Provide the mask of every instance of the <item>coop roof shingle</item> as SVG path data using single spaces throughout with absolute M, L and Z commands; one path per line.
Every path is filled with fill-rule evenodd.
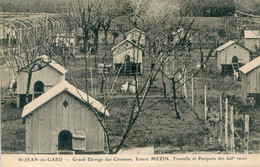
M 216 51 L 221 51 L 230 46 L 234 44 L 236 44 L 240 46 L 249 51 L 251 51 L 249 49 L 242 45 L 241 45 L 238 43 L 234 41 L 230 41 L 226 43 L 217 48 Z
M 124 40 L 118 44 L 111 49 L 113 51 L 120 46 L 126 42 L 128 42 L 143 50 L 144 50 L 144 49 L 133 42 L 132 42 L 128 40 Z
M 106 110 L 104 105 L 92 97 L 83 92 L 67 82 L 68 81 L 63 81 L 58 84 L 50 89 L 46 92 L 31 102 L 25 106 L 24 107 L 22 114 L 22 118 L 26 117 L 26 116 L 34 111 L 38 108 L 46 103 L 50 100 L 58 95 L 64 91 L 66 91 L 76 97 L 83 102 L 89 104 L 95 109 L 99 112 L 106 115 L 107 116 L 109 116 L 109 114 L 108 110 Z
M 244 37 L 247 39 L 260 39 L 260 31 L 256 30 L 244 30 Z
M 38 59 L 34 60 L 37 61 L 41 59 L 43 61 L 59 72 L 63 74 L 66 74 L 67 71 L 64 67 L 57 63 L 46 55 L 44 55 L 40 56 Z M 23 67 L 16 72 L 18 72 L 25 68 L 26 67 Z
M 246 74 L 259 66 L 260 66 L 260 56 L 258 57 L 246 64 L 240 68 L 238 69 L 245 74 Z
M 135 28 L 125 33 L 125 35 L 127 35 L 135 31 L 137 31 L 145 35 L 145 32 L 144 32 L 139 29 Z

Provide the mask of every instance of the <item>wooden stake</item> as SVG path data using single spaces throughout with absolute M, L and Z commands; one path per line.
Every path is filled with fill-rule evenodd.
M 220 119 L 219 117 L 220 123 L 220 134 L 219 137 L 221 143 L 222 141 L 222 134 L 223 136 L 222 125 L 223 121 L 222 120 L 222 111 L 223 113 L 222 108 L 222 95 L 220 95 L 220 100 L 219 98 L 220 102 L 219 100 L 220 104 L 220 116 L 219 114 Z
M 230 109 L 230 119 L 231 133 L 231 137 L 230 141 L 231 147 L 231 153 L 235 154 L 233 153 L 235 153 L 235 149 L 234 136 L 234 131 L 233 116 L 233 106 L 231 106 Z
M 196 88 L 196 106 L 198 106 L 198 100 L 199 102 L 198 97 L 199 99 L 198 88 L 197 90 L 198 86 L 197 80 L 195 80 Z
M 0 87 L 0 114 L 1 112 L 0 117 L 0 121 L 1 119 L 2 112 L 1 108 L 2 110 L 1 106 L 1 102 L 2 90 L 2 77 L 0 76 L 1 83 L 0 84 L 1 84 Z M 0 136 L 1 136 L 1 135 L 0 134 Z M 0 143 L 0 145 L 1 145 L 1 144 Z
M 225 103 L 225 111 L 226 109 L 225 114 L 225 146 L 227 149 L 228 145 L 228 98 L 226 98 Z
M 94 95 L 93 92 L 93 85 L 92 72 L 92 66 L 90 66 L 90 70 L 91 80 L 91 91 L 92 97 Z
M 207 122 L 207 94 L 206 90 L 207 88 L 205 84 L 204 91 L 204 104 L 205 118 L 205 125 Z
M 184 85 L 184 94 L 186 101 L 187 99 L 187 91 L 186 78 L 186 69 L 184 64 L 184 75 L 183 79 Z
M 245 115 L 245 135 L 244 140 L 245 148 L 244 153 L 247 154 L 248 154 L 249 140 L 249 115 Z
M 192 107 L 194 107 L 194 85 L 193 74 L 192 76 L 192 83 L 191 87 L 193 88 L 191 88 L 192 94 Z

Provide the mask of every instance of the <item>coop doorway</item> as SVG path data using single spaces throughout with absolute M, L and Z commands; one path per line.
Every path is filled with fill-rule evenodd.
M 64 130 L 60 132 L 58 136 L 58 150 L 72 150 L 72 136 L 71 132 L 67 130 Z
M 232 59 L 232 63 L 238 63 L 238 57 L 237 56 L 233 56 Z
M 34 87 L 34 98 L 35 98 L 39 97 L 43 92 L 44 94 L 44 83 L 40 81 L 36 81 L 38 82 L 35 82 Z

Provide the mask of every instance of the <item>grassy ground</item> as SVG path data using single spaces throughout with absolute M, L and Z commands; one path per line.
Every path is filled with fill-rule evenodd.
M 207 104 L 212 106 L 214 110 L 218 110 L 219 103 L 218 99 L 220 94 L 223 92 L 236 95 L 237 101 L 233 101 L 235 110 L 240 110 L 241 113 L 250 115 L 250 129 L 252 133 L 258 134 L 260 125 L 258 108 L 251 109 L 239 103 L 241 83 L 233 80 L 233 76 L 222 76 L 217 72 L 216 65 L 216 58 L 209 59 L 206 69 L 198 74 L 194 79 L 195 89 L 195 108 L 197 112 L 188 107 L 190 106 L 182 100 L 178 100 L 180 112 L 182 119 L 177 121 L 171 97 L 164 99 L 159 103 L 142 113 L 130 133 L 124 147 L 133 147 L 154 146 L 156 153 L 170 153 L 190 151 L 202 151 L 223 150 L 217 142 L 217 134 L 210 133 L 210 128 L 204 125 L 203 118 L 204 111 L 203 107 L 204 103 L 204 85 L 207 84 L 208 98 Z M 21 114 L 21 110 L 15 108 L 15 98 L 3 104 L 2 121 L 2 148 L 4 153 L 14 153 L 24 152 L 25 146 L 25 127 L 22 123 Z M 113 98 L 108 106 L 111 115 L 108 121 L 108 125 L 111 136 L 111 144 L 114 149 L 122 137 L 129 117 L 129 109 L 133 102 L 133 98 Z M 84 60 L 81 58 L 68 60 L 66 66 L 68 70 L 67 80 L 72 83 L 71 75 L 78 88 L 85 90 L 85 83 Z M 102 101 L 103 94 L 100 93 L 101 79 L 96 72 L 94 66 L 94 59 L 92 56 L 89 63 L 93 66 L 93 75 L 94 95 Z M 130 92 L 122 93 L 120 90 L 121 85 L 127 81 L 131 82 L 134 77 L 126 76 L 127 77 L 120 76 L 117 80 L 113 91 L 113 95 L 122 97 L 131 95 Z M 159 74 L 149 95 L 163 95 L 162 89 L 161 77 Z M 149 61 L 145 61 L 145 74 L 139 77 L 139 83 L 141 88 L 149 72 Z M 194 63 L 190 67 L 194 70 L 198 59 L 198 51 L 192 52 Z M 159 98 L 148 98 L 145 103 L 144 108 L 157 101 Z M 188 94 L 188 101 L 191 101 L 191 82 L 187 84 Z M 107 77 L 106 85 L 110 85 L 114 78 Z M 167 91 L 170 92 L 171 83 L 166 80 Z M 250 143 L 257 142 L 253 135 Z M 89 93 L 91 93 L 91 88 L 89 83 Z M 210 137 L 213 137 L 213 141 L 210 142 Z M 254 145 L 251 145 L 251 149 L 254 149 Z

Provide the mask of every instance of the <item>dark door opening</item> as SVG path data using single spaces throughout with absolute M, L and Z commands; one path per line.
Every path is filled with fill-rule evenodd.
M 238 57 L 237 56 L 233 56 L 232 59 L 232 63 L 238 63 Z
M 72 136 L 71 132 L 67 130 L 64 130 L 60 132 L 58 136 L 58 150 L 72 150 Z
M 34 88 L 34 98 L 35 98 L 39 97 L 43 92 L 44 94 L 44 86 L 43 82 L 39 81 L 37 81 L 36 83 L 35 81 Z

